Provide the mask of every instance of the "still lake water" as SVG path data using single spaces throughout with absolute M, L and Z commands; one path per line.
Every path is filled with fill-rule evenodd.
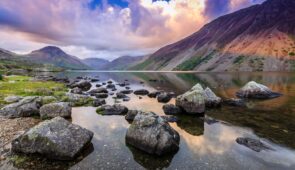
M 183 73 L 170 72 L 166 73 L 146 72 L 137 73 L 127 72 L 66 72 L 56 75 L 61 77 L 65 76 L 72 78 L 79 76 L 88 76 L 90 77 L 99 76 L 99 83 L 109 80 L 116 82 L 124 82 L 125 79 L 129 80 L 130 86 L 132 90 L 140 89 L 157 90 L 164 90 L 168 92 L 174 92 L 178 95 L 184 93 L 197 83 L 200 83 L 204 87 L 208 86 L 219 96 L 223 98 L 230 98 L 235 97 L 235 92 L 246 83 L 252 80 L 266 85 L 273 90 L 284 94 L 282 97 L 270 100 L 256 100 L 248 101 L 247 108 L 241 108 L 224 106 L 219 109 L 207 110 L 204 118 L 183 115 L 179 116 L 180 122 L 170 124 L 180 135 L 180 148 L 178 152 L 174 154 L 162 157 L 152 156 L 126 145 L 125 140 L 126 131 L 130 124 L 125 120 L 124 116 L 103 116 L 96 114 L 94 107 L 81 107 L 73 108 L 72 122 L 94 132 L 94 136 L 92 142 L 93 146 L 87 156 L 80 161 L 67 167 L 73 169 L 193 169 L 295 169 L 295 74 L 291 73 Z M 126 106 L 130 109 L 136 109 L 146 111 L 152 111 L 160 115 L 164 115 L 162 108 L 163 104 L 156 102 L 158 100 L 145 96 L 141 99 L 134 94 L 130 94 L 131 100 L 127 102 L 116 100 L 109 96 L 107 99 L 107 104 L 119 103 Z M 239 137 L 247 137 L 259 139 L 272 148 L 274 150 L 264 150 L 260 152 L 256 152 L 242 145 L 239 145 L 235 140 Z M 159 81 L 153 82 L 148 80 L 155 79 Z M 117 86 L 118 91 L 124 88 Z M 174 99 L 168 102 L 174 104 Z M 145 84 L 140 84 L 141 80 Z

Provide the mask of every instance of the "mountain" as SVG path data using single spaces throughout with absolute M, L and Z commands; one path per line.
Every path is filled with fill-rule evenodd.
M 31 61 L 35 63 L 48 64 L 54 65 L 54 66 L 67 69 L 88 69 L 90 68 L 81 61 L 81 60 L 74 56 L 72 56 L 66 53 L 59 48 L 54 46 L 48 46 L 41 49 L 34 51 L 33 51 L 25 56 Z
M 145 57 L 146 56 L 139 56 L 135 57 L 129 56 L 122 56 L 110 62 L 110 61 L 102 59 L 96 58 L 90 58 L 83 60 L 84 63 L 93 69 L 98 70 L 127 70 L 127 69 L 136 65 L 141 62 L 142 62 Z
M 0 70 L 5 70 L 18 69 L 22 69 L 31 70 L 35 68 L 42 68 L 45 67 L 41 64 L 39 64 L 33 63 L 28 60 L 22 56 L 14 53 L 7 50 L 1 49 L 0 47 Z
M 207 24 L 197 32 L 186 38 L 180 41 L 162 48 L 157 51 L 146 60 L 135 66 L 137 69 L 146 70 L 186 70 L 209 71 L 288 71 L 295 70 L 295 0 L 268 0 L 261 4 L 252 6 L 218 18 Z
M 95 70 L 103 70 L 105 65 L 106 65 L 111 62 L 108 62 L 110 61 L 104 59 L 98 58 L 89 58 L 82 60 L 83 63 Z

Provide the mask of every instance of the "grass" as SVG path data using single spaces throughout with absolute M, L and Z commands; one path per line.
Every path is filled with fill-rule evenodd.
M 1 82 L 0 80 L 0 104 L 4 104 L 5 102 L 3 101 L 5 97 L 13 95 L 22 96 L 49 96 L 47 95 L 53 96 L 58 98 L 64 94 L 67 90 L 66 86 L 64 85 L 65 84 L 48 81 L 49 82 L 39 81 L 31 81 L 32 77 L 22 76 L 5 76 Z
M 204 57 L 196 56 L 189 59 L 180 64 L 175 68 L 173 70 L 189 71 L 192 70 L 199 65 L 203 63 L 207 63 L 211 58 L 212 60 L 213 54 L 214 56 L 215 51 L 212 51 L 212 52 L 208 54 L 208 55 Z

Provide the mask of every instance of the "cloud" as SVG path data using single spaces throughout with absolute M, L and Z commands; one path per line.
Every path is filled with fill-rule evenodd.
M 55 45 L 60 46 L 66 51 L 81 58 L 92 57 L 97 57 L 113 59 L 122 55 L 134 55 L 150 53 L 165 45 L 176 41 L 198 30 L 201 26 L 217 16 L 240 8 L 248 5 L 253 4 L 252 0 L 174 0 L 167 1 L 159 0 L 120 0 L 116 6 L 116 1 L 102 1 L 102 3 L 89 6 L 94 0 L 0 0 L 0 34 L 6 34 L 5 38 L 1 38 L 0 43 L 2 48 L 15 51 L 28 52 L 42 45 Z M 22 44 L 30 44 L 23 47 Z M 15 46 L 11 43 L 16 41 Z

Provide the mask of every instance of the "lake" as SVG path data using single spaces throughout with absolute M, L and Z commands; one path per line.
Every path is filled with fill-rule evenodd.
M 204 118 L 186 115 L 179 115 L 180 122 L 170 124 L 181 136 L 178 153 L 160 157 L 147 154 L 125 144 L 125 134 L 130 124 L 125 120 L 124 116 L 103 116 L 96 113 L 94 107 L 73 107 L 72 122 L 90 130 L 94 132 L 94 136 L 92 140 L 92 145 L 84 155 L 84 157 L 73 163 L 57 163 L 57 169 L 67 168 L 74 169 L 227 169 L 295 169 L 295 74 L 291 73 L 197 73 L 171 72 L 76 72 L 56 73 L 56 76 L 73 78 L 80 76 L 99 77 L 99 83 L 111 80 L 116 83 L 128 81 L 132 90 L 145 88 L 150 91 L 157 90 L 164 90 L 168 92 L 174 92 L 178 95 L 184 93 L 198 82 L 204 87 L 210 87 L 220 98 L 234 98 L 236 91 L 248 82 L 253 80 L 269 87 L 274 91 L 282 93 L 281 97 L 270 100 L 248 100 L 246 108 L 223 106 L 218 109 L 207 109 Z M 107 104 L 119 103 L 126 106 L 130 109 L 134 109 L 146 111 L 152 111 L 160 115 L 164 115 L 162 108 L 164 104 L 158 103 L 156 99 L 145 96 L 141 99 L 134 94 L 130 94 L 131 101 L 125 102 L 108 96 Z M 264 151 L 256 152 L 236 142 L 237 137 L 248 137 L 260 140 L 273 149 Z M 175 104 L 175 98 L 168 103 Z M 37 167 L 46 167 L 47 162 L 42 166 L 38 165 Z M 118 91 L 125 88 L 117 86 Z M 94 89 L 96 83 L 92 83 Z M 149 81 L 153 79 L 158 81 Z

